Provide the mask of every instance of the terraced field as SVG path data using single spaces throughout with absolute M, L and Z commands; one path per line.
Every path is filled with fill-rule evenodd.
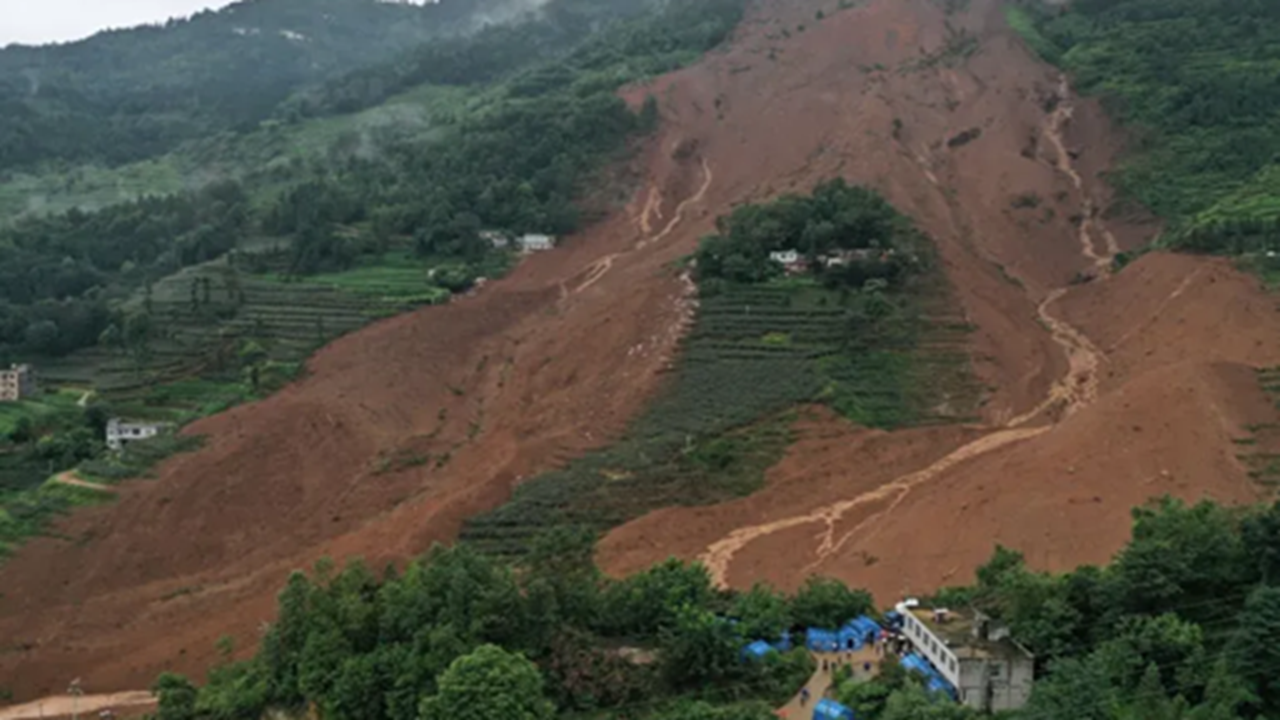
M 903 345 L 859 352 L 848 344 L 853 337 L 839 293 L 804 283 L 733 287 L 701 301 L 672 382 L 619 443 L 519 486 L 512 500 L 494 511 L 470 520 L 461 537 L 501 556 L 519 554 L 542 529 L 573 524 L 599 533 L 659 507 L 711 503 L 752 492 L 762 484 L 765 470 L 777 462 L 791 441 L 792 410 L 803 403 L 823 402 L 861 424 L 887 428 L 968 419 L 980 401 L 964 352 L 966 326 L 948 301 L 947 285 L 934 276 L 920 282 L 912 301 L 922 318 L 917 329 L 904 335 Z
M 183 270 L 157 283 L 150 292 L 128 302 L 126 311 L 151 316 L 150 338 L 143 348 L 124 349 L 100 346 L 77 353 L 65 360 L 42 367 L 42 377 L 50 383 L 92 385 L 110 397 L 126 396 L 156 385 L 194 377 L 234 377 L 238 371 L 236 352 L 244 341 L 252 340 L 262 346 L 271 361 L 297 364 L 321 344 L 376 320 L 424 303 L 447 301 L 449 292 L 432 285 L 422 264 L 358 268 L 353 271 L 293 281 L 274 274 L 254 275 L 238 269 L 225 258 Z

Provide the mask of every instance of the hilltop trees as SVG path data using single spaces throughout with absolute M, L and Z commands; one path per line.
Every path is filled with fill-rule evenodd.
M 873 190 L 847 184 L 841 177 L 818 184 L 810 196 L 784 195 L 768 203 L 743 205 L 717 220 L 717 233 L 702 240 L 696 255 L 698 278 L 756 284 L 782 275 L 783 266 L 770 260 L 770 253 L 794 250 L 823 279 L 836 286 L 861 287 L 865 282 L 879 279 L 896 288 L 906 279 L 924 251 L 925 240 L 906 219 Z M 821 264 L 821 258 L 843 254 L 839 263 Z
M 543 680 L 537 668 L 525 658 L 510 653 L 495 645 L 483 645 L 471 653 L 455 660 L 440 677 L 436 694 L 423 699 L 419 716 L 421 720 L 489 720 L 496 718 L 515 720 L 548 720 L 554 716 L 554 707 L 543 697 Z

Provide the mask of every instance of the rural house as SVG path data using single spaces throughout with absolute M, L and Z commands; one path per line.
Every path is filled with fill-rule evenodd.
M 15 402 L 32 397 L 36 394 L 37 390 L 35 372 L 29 365 L 13 365 L 7 370 L 0 370 L 0 402 Z
M 114 417 L 107 424 L 105 441 L 108 448 L 114 451 L 121 451 L 130 443 L 155 437 L 168 430 L 172 427 L 169 423 L 128 422 Z
M 1007 629 L 979 612 L 962 613 L 940 608 L 927 609 L 905 602 L 897 605 L 896 609 L 903 617 L 902 632 L 920 654 L 957 692 L 957 698 L 961 703 L 986 712 L 1013 710 L 1023 707 L 1029 697 L 1033 683 L 1034 655 L 1010 638 Z
M 550 250 L 554 247 L 555 242 L 553 237 L 541 234 L 526 234 L 517 238 L 516 242 L 522 252 L 530 252 Z

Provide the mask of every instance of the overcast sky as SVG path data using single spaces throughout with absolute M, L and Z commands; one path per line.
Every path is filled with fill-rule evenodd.
M 15 42 L 34 44 L 81 39 L 103 29 L 127 27 L 145 23 L 162 22 L 172 17 L 184 17 L 205 8 L 220 7 L 230 4 L 231 0 L 0 0 L 0 47 Z

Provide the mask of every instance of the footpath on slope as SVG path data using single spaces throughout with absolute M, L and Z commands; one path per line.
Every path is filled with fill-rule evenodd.
M 1069 286 L 1052 290 L 1037 308 L 1038 315 L 1068 360 L 1068 372 L 1051 387 L 1047 397 L 1033 409 L 1008 421 L 999 429 L 959 448 L 923 469 L 898 478 L 873 490 L 807 513 L 733 531 L 730 535 L 710 545 L 700 557 L 717 587 L 728 588 L 729 568 L 738 552 L 752 542 L 785 530 L 818 522 L 825 524 L 826 529 L 816 551 L 815 565 L 830 557 L 858 532 L 891 514 L 913 490 L 933 480 L 960 463 L 1050 431 L 1054 425 L 1024 427 L 1055 407 L 1062 408 L 1061 417 L 1069 416 L 1097 399 L 1097 370 L 1103 356 L 1084 334 L 1052 314 L 1050 308 L 1070 290 Z M 1106 278 L 1118 246 L 1097 215 L 1096 208 L 1072 162 L 1062 138 L 1063 129 L 1072 116 L 1071 92 L 1064 74 L 1059 85 L 1059 101 L 1045 128 L 1045 134 L 1057 149 L 1057 170 L 1071 178 L 1080 196 L 1082 220 L 1078 232 L 1082 255 L 1092 261 L 1102 280 Z M 892 500 L 886 508 L 869 516 L 837 540 L 834 536 L 839 522 L 850 510 L 885 500 Z M 1109 239 L 1105 253 L 1099 255 L 1093 247 L 1092 232 L 1096 226 Z M 930 183 L 941 188 L 938 177 L 926 170 Z

